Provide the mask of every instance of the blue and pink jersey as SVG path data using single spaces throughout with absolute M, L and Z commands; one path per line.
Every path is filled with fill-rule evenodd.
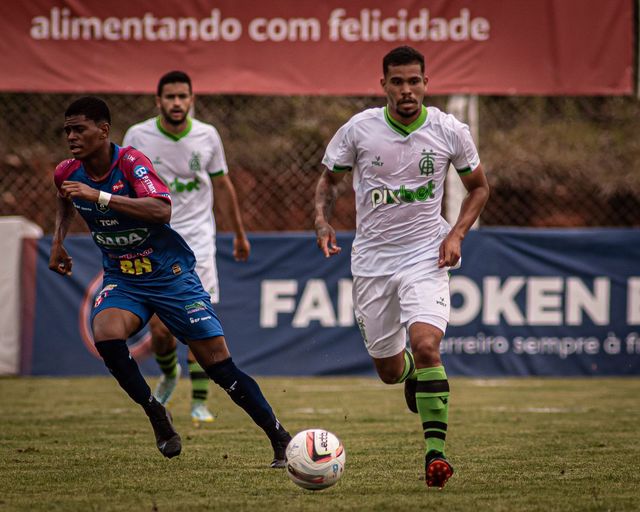
M 195 257 L 186 242 L 167 224 L 151 224 L 112 210 L 96 203 L 74 198 L 73 205 L 87 223 L 94 241 L 102 251 L 105 275 L 127 279 L 160 279 L 191 271 L 195 266 Z M 117 195 L 132 197 L 154 197 L 172 203 L 167 187 L 157 174 L 148 158 L 132 147 L 121 147 L 113 144 L 113 159 L 109 173 L 98 182 L 88 176 L 81 161 L 73 159 L 61 162 L 56 168 L 54 180 L 58 190 L 64 181 L 75 181 L 84 183 L 95 189 Z

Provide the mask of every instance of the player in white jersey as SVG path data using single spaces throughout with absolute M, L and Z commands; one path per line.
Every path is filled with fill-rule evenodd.
M 440 357 L 439 346 L 449 320 L 450 302 L 448 269 L 460 266 L 461 241 L 479 216 L 489 196 L 489 188 L 468 126 L 435 108 L 422 106 L 427 83 L 422 53 L 403 45 L 384 56 L 381 84 L 387 97 L 387 107 L 370 109 L 356 115 L 340 128 L 329 143 L 322 162 L 325 167 L 317 185 L 315 198 L 317 243 L 327 258 L 340 252 L 334 230 L 328 221 L 337 195 L 337 186 L 346 171 L 352 171 L 356 205 L 356 234 L 352 250 L 353 297 L 356 319 L 379 376 L 387 384 L 405 383 L 405 397 L 410 410 L 419 413 L 424 433 L 426 482 L 428 486 L 442 488 L 454 471 L 444 452 L 448 419 L 449 385 Z M 452 228 L 441 216 L 444 180 L 450 164 L 455 167 L 467 191 L 456 223 Z M 406 349 L 407 332 L 411 351 Z
M 190 77 L 182 71 L 174 71 L 163 75 L 158 84 L 156 100 L 160 115 L 130 127 L 124 138 L 123 145 L 130 145 L 143 152 L 153 163 L 159 175 L 169 186 L 173 202 L 171 225 L 186 241 L 197 257 L 196 270 L 205 288 L 210 293 L 213 304 L 219 302 L 219 295 L 215 241 L 216 228 L 213 210 L 213 190 L 226 196 L 235 233 L 234 254 L 235 260 L 244 261 L 249 257 L 250 246 L 245 233 L 235 190 L 229 176 L 222 142 L 216 128 L 188 116 L 194 99 Z M 153 350 L 163 373 L 154 394 L 163 405 L 168 402 L 180 377 L 181 369 L 178 363 L 176 341 L 164 324 L 155 315 L 150 323 Z M 214 417 L 207 408 L 208 377 L 189 352 L 188 363 L 192 386 L 192 400 L 191 415 L 194 423 L 212 422 Z

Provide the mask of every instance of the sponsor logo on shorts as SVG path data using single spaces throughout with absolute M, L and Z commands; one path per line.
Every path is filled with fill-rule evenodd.
M 108 292 L 116 288 L 118 286 L 115 284 L 110 284 L 106 286 L 98 293 L 98 294 L 95 299 L 94 304 L 94 308 L 96 308 L 100 306 L 105 298 L 108 296 Z
M 174 275 L 179 275 L 182 271 L 181 266 L 178 264 L 176 263 L 172 265 L 172 271 Z
M 365 342 L 368 342 L 365 329 L 365 325 L 364 318 L 360 316 L 356 318 L 356 321 L 361 334 Z
M 200 322 L 203 321 L 203 322 L 211 319 L 213 317 L 209 316 L 206 316 L 204 317 L 190 318 L 190 322 L 191 324 L 195 324 Z
M 438 297 L 440 298 L 436 299 L 436 304 L 441 305 L 439 306 L 447 307 L 447 302 L 445 298 L 443 297 Z
M 188 315 L 201 311 L 205 311 L 206 310 L 206 306 L 204 302 L 200 301 L 197 301 L 190 304 L 185 305 L 184 307 Z

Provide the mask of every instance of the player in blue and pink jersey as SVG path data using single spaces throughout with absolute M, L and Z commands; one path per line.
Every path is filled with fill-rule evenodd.
M 75 211 L 79 212 L 89 227 L 94 241 L 103 253 L 104 281 L 93 308 L 91 322 L 95 346 L 112 375 L 134 401 L 142 406 L 152 425 L 159 451 L 168 459 L 181 453 L 181 439 L 173 427 L 169 413 L 154 397 L 127 348 L 126 339 L 139 331 L 155 313 L 177 338 L 188 346 L 209 377 L 226 391 L 234 402 L 244 409 L 269 438 L 274 451 L 271 467 L 285 467 L 285 450 L 291 436 L 280 424 L 256 382 L 235 366 L 228 350 L 220 322 L 195 270 L 195 256 L 185 242 L 170 226 L 171 199 L 167 188 L 157 175 L 147 157 L 131 147 L 120 147 L 110 142 L 110 112 L 105 102 L 96 97 L 83 97 L 71 104 L 65 112 L 64 128 L 70 150 L 75 159 L 62 161 L 55 170 L 55 183 L 58 190 L 58 204 L 54 237 L 52 243 L 49 268 L 63 275 L 71 275 L 72 259 L 62 245 Z

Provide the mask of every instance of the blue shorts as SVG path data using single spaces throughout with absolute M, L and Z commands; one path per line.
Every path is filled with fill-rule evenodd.
M 134 282 L 105 274 L 101 290 L 96 297 L 91 315 L 91 324 L 96 314 L 106 309 L 115 308 L 131 311 L 142 320 L 141 329 L 155 313 L 177 339 L 184 343 L 188 340 L 204 339 L 224 335 L 222 327 L 210 301 L 210 295 L 205 291 L 197 274 L 194 270 L 160 280 L 150 280 Z

